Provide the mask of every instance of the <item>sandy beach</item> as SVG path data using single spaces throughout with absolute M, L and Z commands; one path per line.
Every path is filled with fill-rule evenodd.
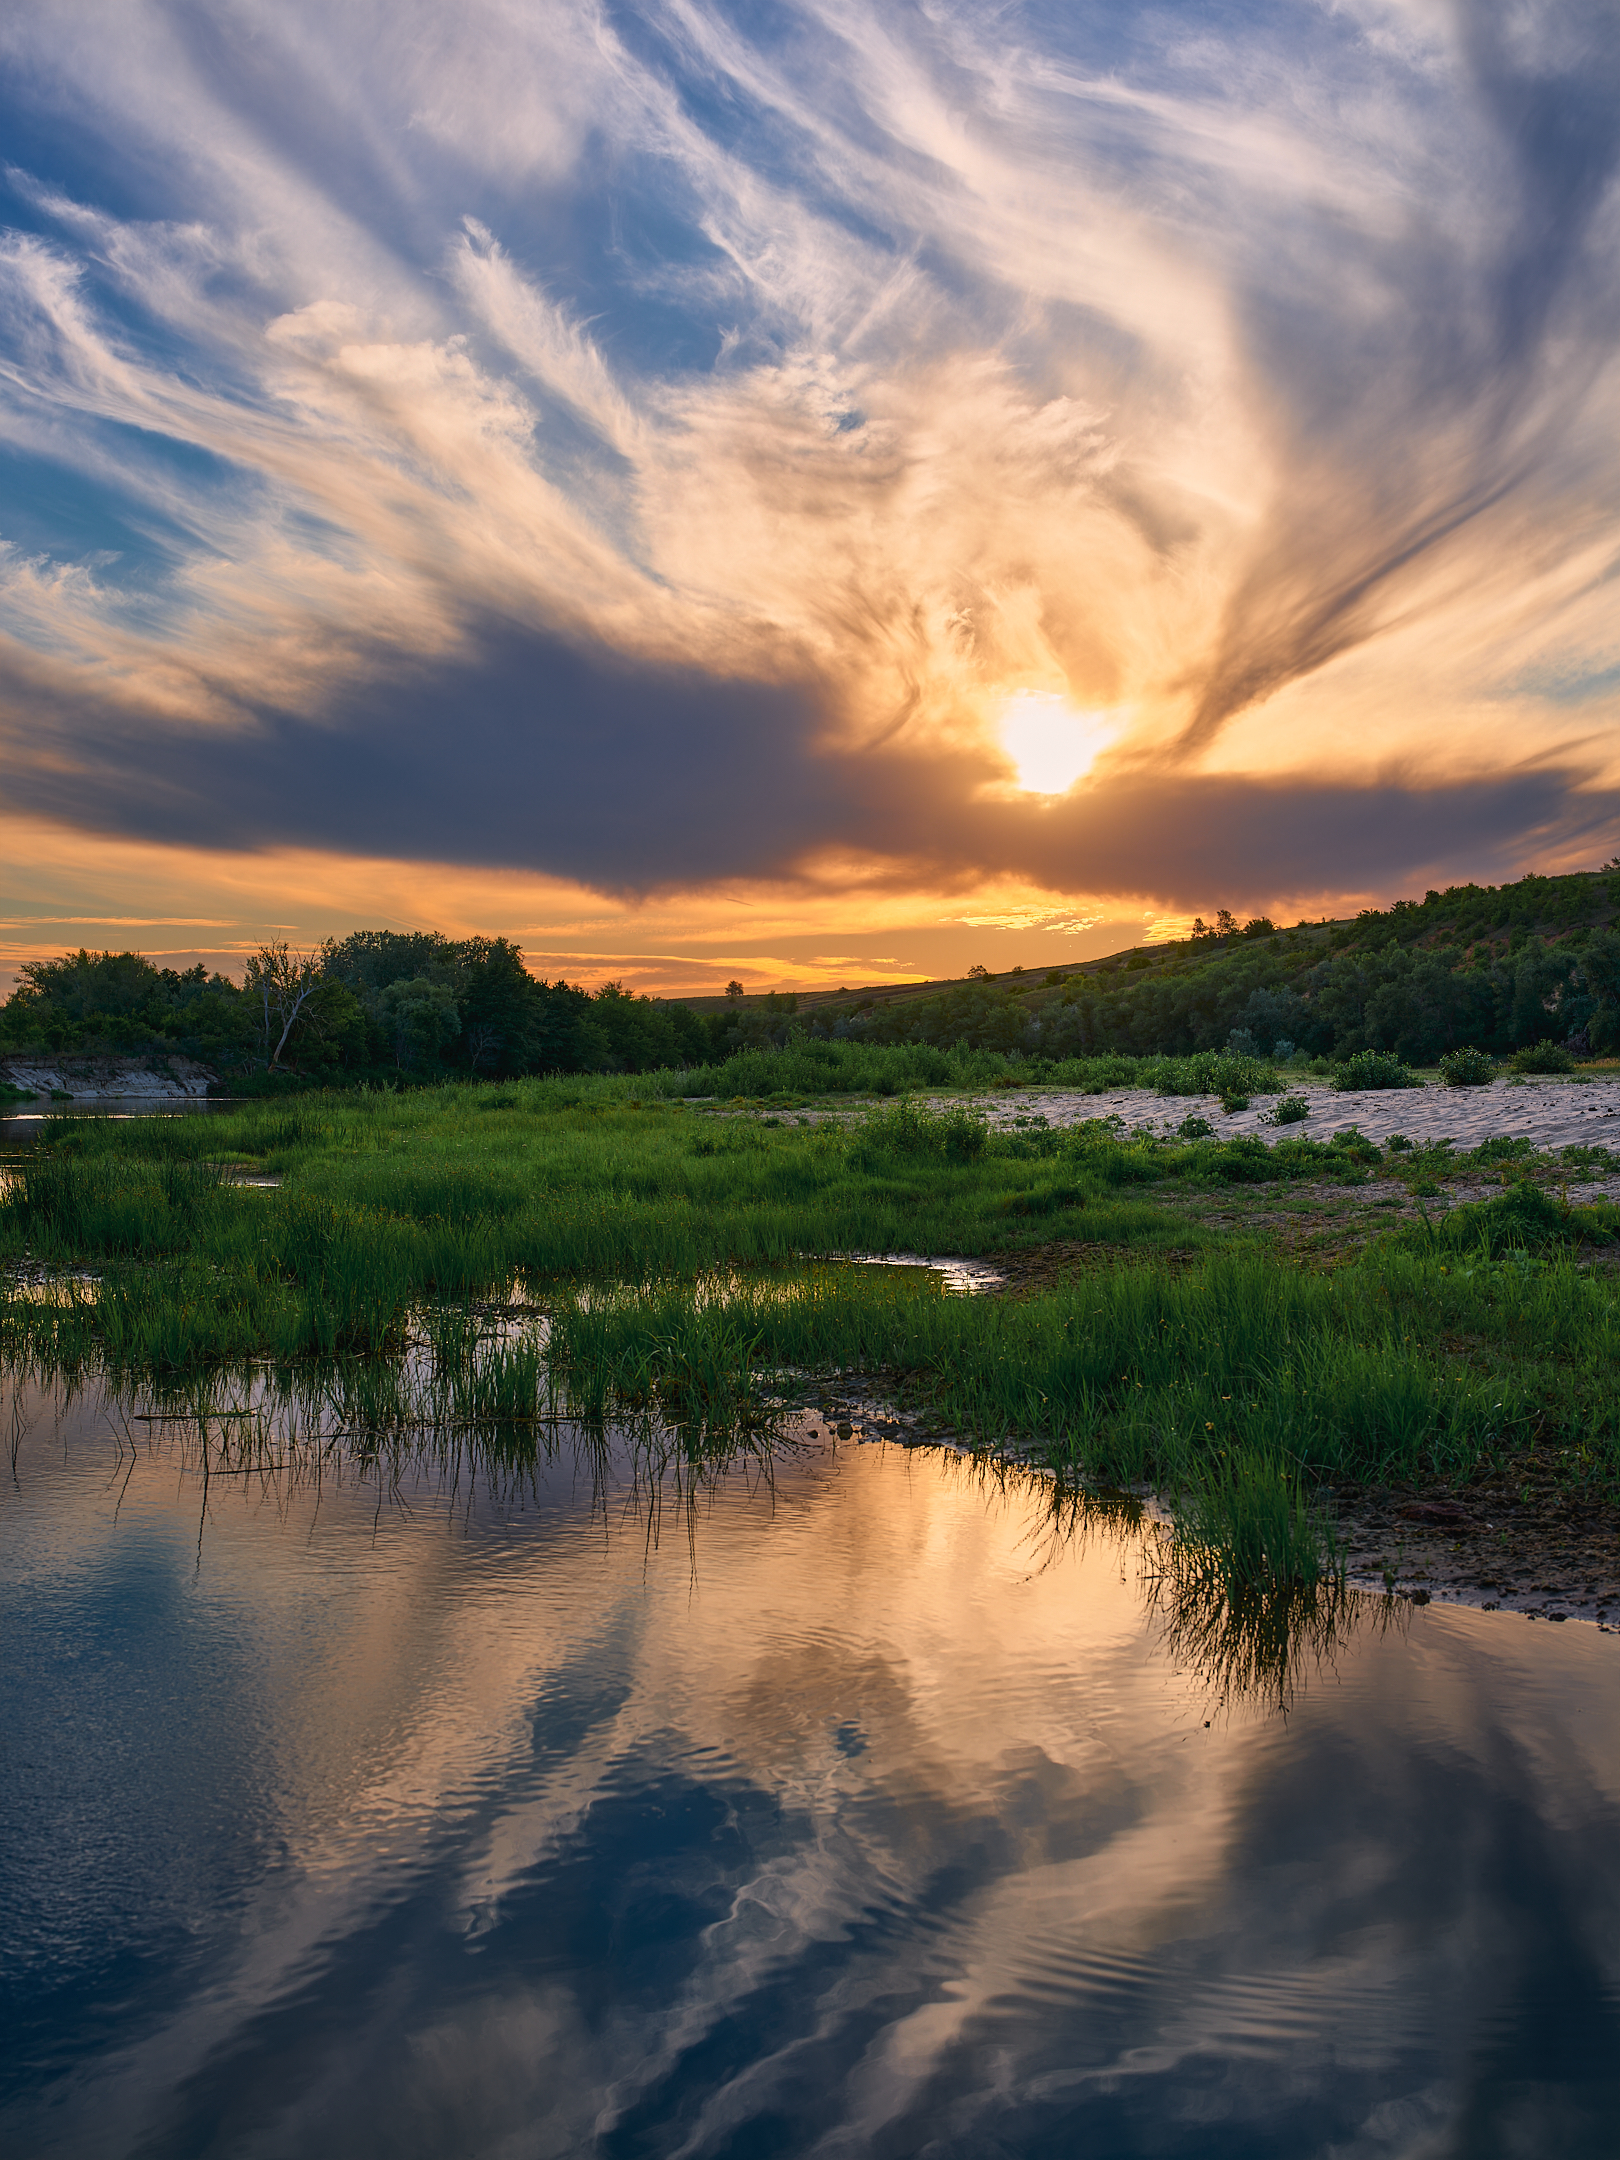
M 1069 1126 L 1091 1119 L 1121 1116 L 1128 1128 L 1173 1133 L 1187 1117 L 1202 1116 L 1222 1138 L 1251 1135 L 1268 1143 L 1305 1136 L 1323 1141 L 1352 1126 L 1381 1146 L 1398 1133 L 1420 1146 L 1449 1140 L 1460 1153 L 1495 1137 L 1523 1137 L 1544 1152 L 1573 1145 L 1610 1147 L 1620 1157 L 1620 1074 L 1596 1078 L 1522 1080 L 1501 1077 L 1484 1087 L 1341 1091 L 1317 1080 L 1301 1081 L 1287 1090 L 1309 1103 L 1306 1120 L 1281 1127 L 1272 1121 L 1279 1096 L 1254 1097 L 1248 1109 L 1227 1114 L 1217 1097 L 1165 1097 L 1134 1090 L 1092 1095 L 1054 1088 L 1002 1091 L 974 1099 L 995 1127 L 1006 1128 L 1039 1116 L 1054 1126 Z

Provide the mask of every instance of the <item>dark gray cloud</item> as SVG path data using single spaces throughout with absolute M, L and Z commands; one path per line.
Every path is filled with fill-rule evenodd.
M 1482 773 L 1442 783 L 1393 776 L 1365 785 L 1188 773 L 1104 775 L 1061 799 L 986 794 L 993 768 L 973 756 L 827 748 L 827 703 L 812 681 L 765 684 L 628 660 L 606 648 L 487 619 L 470 626 L 455 658 L 351 661 L 321 713 L 259 705 L 228 726 L 194 724 L 100 700 L 13 652 L 6 753 L 10 807 L 109 834 L 186 846 L 254 850 L 286 846 L 554 874 L 626 896 L 747 879 L 802 876 L 824 850 L 851 850 L 894 884 L 969 885 L 985 877 L 1020 873 L 1055 891 L 1149 891 L 1168 904 L 1205 905 L 1212 891 L 1261 903 L 1270 893 L 1396 887 L 1418 880 L 1515 875 L 1531 857 L 1608 853 L 1620 831 L 1620 797 L 1567 764 Z
M 820 715 L 810 687 L 724 680 L 697 670 L 633 662 L 607 648 L 489 621 L 469 626 L 468 651 L 442 662 L 350 651 L 336 689 L 318 712 L 256 705 L 227 727 L 178 724 L 116 701 L 87 699 L 37 669 L 12 710 L 12 807 L 105 831 L 183 845 L 254 849 L 290 845 L 395 858 L 542 869 L 626 892 L 727 876 L 762 877 L 840 827 L 842 775 L 811 750 Z

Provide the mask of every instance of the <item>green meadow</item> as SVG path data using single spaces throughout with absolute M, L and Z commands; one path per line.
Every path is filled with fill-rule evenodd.
M 169 1403 L 216 1401 L 241 1382 L 323 1391 L 349 1430 L 380 1430 L 429 1419 L 499 1432 L 509 1449 L 548 1421 L 651 1414 L 701 1448 L 839 1382 L 905 1403 L 935 1431 L 1049 1465 L 1064 1481 L 1153 1487 L 1229 1583 L 1309 1579 L 1340 1567 L 1328 1495 L 1389 1480 L 1461 1488 L 1533 1450 L 1573 1487 L 1614 1490 L 1620 1468 L 1615 1277 L 1600 1261 L 1620 1232 L 1620 1210 L 1569 1208 L 1535 1182 L 1380 1236 L 1330 1267 L 1293 1260 L 1255 1231 L 1201 1221 L 1238 1187 L 1330 1191 L 1433 1166 L 1383 1160 L 1368 1141 L 1154 1139 L 1109 1122 L 993 1133 L 966 1104 L 929 1108 L 906 1096 L 823 1122 L 670 1103 L 622 1080 L 573 1079 L 259 1101 L 200 1118 L 48 1121 L 36 1150 L 13 1159 L 0 1200 L 0 1349 L 15 1369 L 112 1376 Z M 847 1256 L 897 1251 L 1004 1258 L 1015 1286 L 1004 1296 L 953 1296 L 929 1273 L 852 1264 Z M 1056 1253 L 1064 1264 L 1036 1275 L 1025 1264 Z

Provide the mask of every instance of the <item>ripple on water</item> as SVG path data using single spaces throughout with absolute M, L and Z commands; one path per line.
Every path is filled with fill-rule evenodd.
M 1433 1606 L 1384 1625 L 1376 1601 L 1346 1600 L 1297 1661 L 1262 1661 L 1255 1693 L 1207 1662 L 1221 1631 L 1151 1604 L 1137 1531 L 1115 1518 L 1084 1537 L 1054 1533 L 1050 1486 L 936 1456 L 829 1444 L 727 1471 L 565 1432 L 521 1470 L 447 1442 L 364 1465 L 330 1450 L 309 1475 L 201 1481 L 194 1435 L 129 1442 L 105 1400 L 25 1397 L 15 1479 L 0 1498 L 0 1727 L 10 1736 L 0 1932 L 8 1965 L 0 2140 L 29 2155 L 170 2151 L 422 2156 L 510 2154 L 1155 2153 L 1196 2160 L 1390 2153 L 1469 2150 L 1470 2123 L 1511 2115 L 1521 2150 L 1609 2160 L 1620 2093 L 1620 1699 L 1612 1637 Z

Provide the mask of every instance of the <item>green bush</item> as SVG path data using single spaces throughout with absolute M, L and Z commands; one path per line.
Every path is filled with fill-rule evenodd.
M 1329 1143 L 1329 1149 L 1360 1163 L 1369 1164 L 1382 1160 L 1377 1144 L 1360 1133 L 1356 1127 L 1352 1126 L 1334 1134 Z
M 1208 1138 L 1213 1136 L 1215 1128 L 1207 1119 L 1197 1115 L 1190 1115 L 1180 1123 L 1177 1129 L 1178 1136 L 1185 1140 L 1195 1140 Z
M 1602 1244 L 1613 1240 L 1613 1209 L 1571 1209 L 1534 1183 L 1524 1181 L 1492 1201 L 1465 1205 L 1452 1210 L 1439 1227 L 1434 1242 L 1443 1248 L 1484 1251 L 1494 1258 L 1511 1251 L 1532 1251 L 1549 1246 L 1573 1244 L 1585 1239 Z
M 884 1157 L 935 1158 L 964 1163 L 976 1160 L 984 1153 L 988 1137 L 987 1120 L 962 1105 L 936 1111 L 905 1097 L 888 1109 L 870 1114 L 851 1135 L 849 1144 L 852 1160 L 871 1163 Z
M 1333 1078 L 1334 1088 L 1343 1091 L 1421 1087 L 1424 1083 L 1396 1054 L 1367 1048 L 1335 1067 Z
M 1524 1047 L 1515 1052 L 1511 1062 L 1513 1071 L 1522 1074 L 1564 1074 L 1574 1070 L 1575 1061 L 1570 1053 L 1560 1044 L 1546 1042 Z
M 1142 1059 L 1128 1084 L 1140 1085 L 1162 1095 L 1183 1096 L 1211 1094 L 1224 1097 L 1228 1094 L 1250 1096 L 1277 1092 L 1277 1082 L 1268 1062 L 1229 1049 L 1221 1051 L 1201 1051 L 1185 1057 L 1150 1057 Z
M 1279 1125 L 1293 1124 L 1305 1121 L 1310 1116 L 1310 1107 L 1306 1098 L 1296 1095 L 1290 1095 L 1282 1098 L 1277 1104 L 1273 1113 L 1273 1122 Z
M 1485 1051 L 1470 1047 L 1460 1047 L 1445 1054 L 1439 1061 L 1439 1071 L 1443 1084 L 1453 1087 L 1466 1087 L 1486 1085 L 1495 1077 L 1496 1061 Z

